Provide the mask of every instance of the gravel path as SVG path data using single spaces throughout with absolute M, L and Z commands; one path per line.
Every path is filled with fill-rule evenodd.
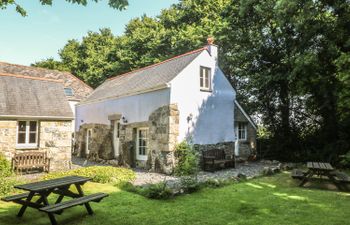
M 240 174 L 244 175 L 248 178 L 252 178 L 261 174 L 265 167 L 277 167 L 278 163 L 273 163 L 252 162 L 248 163 L 237 163 L 236 168 L 220 170 L 215 172 L 210 172 L 200 171 L 197 177 L 199 182 L 203 182 L 209 179 L 215 179 L 222 180 L 231 178 L 236 177 Z M 134 185 L 141 185 L 158 183 L 164 181 L 166 181 L 170 185 L 176 185 L 181 180 L 177 177 L 164 175 L 165 174 L 153 173 L 139 170 L 135 170 L 136 174 L 136 180 L 134 181 Z
M 230 169 L 221 170 L 214 172 L 210 172 L 200 171 L 198 174 L 198 181 L 201 182 L 205 181 L 209 179 L 227 179 L 235 177 L 239 174 L 242 174 L 249 178 L 257 176 L 261 174 L 265 167 L 276 167 L 278 163 L 254 162 L 248 163 L 237 163 L 236 168 Z M 178 184 L 181 180 L 177 177 L 158 173 L 149 172 L 144 170 L 138 169 L 134 169 L 136 174 L 136 178 L 133 184 L 136 185 L 144 185 L 157 183 L 165 181 L 170 185 L 174 185 Z M 83 158 L 73 157 L 72 160 L 72 169 L 75 169 L 83 167 L 96 166 L 107 166 L 107 164 L 89 161 Z M 34 180 L 40 178 L 44 173 L 37 173 L 35 174 L 30 174 L 19 176 L 19 178 L 24 178 L 30 180 Z

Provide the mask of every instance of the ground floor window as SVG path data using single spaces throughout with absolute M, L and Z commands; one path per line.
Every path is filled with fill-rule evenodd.
M 38 121 L 18 121 L 17 124 L 17 147 L 22 148 L 34 148 L 38 146 Z
M 247 140 L 247 123 L 243 122 L 237 122 L 236 131 L 236 136 L 238 139 L 239 140 Z
M 147 160 L 148 148 L 148 128 L 138 128 L 137 131 L 137 140 L 136 147 L 137 145 L 136 155 L 136 159 L 139 160 Z

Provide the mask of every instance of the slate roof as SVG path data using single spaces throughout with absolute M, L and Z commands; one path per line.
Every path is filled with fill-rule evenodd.
M 69 72 L 65 72 L 36 67 L 15 64 L 4 62 L 0 62 L 0 73 L 14 74 L 26 76 L 47 78 L 55 80 L 62 81 L 65 87 L 73 89 L 73 96 L 67 96 L 67 100 L 76 100 L 80 101 L 89 95 L 93 90 L 91 87 L 75 76 Z
M 27 117 L 44 117 L 48 119 L 56 119 L 60 120 L 65 119 L 69 120 L 73 119 L 73 114 L 65 95 L 63 83 L 58 81 L 45 78 L 32 77 L 12 74 L 0 73 L 0 119 L 6 117 L 16 118 Z
M 133 95 L 144 92 L 154 90 L 158 88 L 165 88 L 167 83 L 173 79 L 188 65 L 200 54 L 207 48 L 205 47 L 172 58 L 159 63 L 120 75 L 110 78 L 93 91 L 91 95 L 86 99 L 82 103 L 82 104 L 110 98 L 114 98 L 121 97 L 129 95 Z

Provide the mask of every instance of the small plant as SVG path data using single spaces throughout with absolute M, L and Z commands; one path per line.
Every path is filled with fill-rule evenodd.
M 142 195 L 148 198 L 155 199 L 168 199 L 172 197 L 173 195 L 173 193 L 171 189 L 167 186 L 166 182 L 160 182 L 162 183 L 152 184 L 144 188 L 140 191 L 141 190 L 137 191 Z
M 135 173 L 131 170 L 126 168 L 122 168 L 107 166 L 93 166 L 91 167 L 87 167 L 74 170 L 67 171 L 61 172 L 57 172 L 51 173 L 45 176 L 44 179 L 48 180 L 49 179 L 59 178 L 59 177 L 75 175 L 82 176 L 91 177 L 93 182 L 102 183 L 108 183 L 117 184 L 123 182 L 127 182 L 131 181 L 135 179 Z
M 343 167 L 348 168 L 350 168 L 350 151 L 348 152 L 344 155 L 341 156 L 342 159 L 341 159 L 340 163 Z
M 175 174 L 179 176 L 186 176 L 196 174 L 198 171 L 198 157 L 192 146 L 187 143 L 187 142 L 184 141 L 182 142 L 176 146 L 175 154 L 177 159 L 177 164 L 175 168 Z
M 0 177 L 0 196 L 4 196 L 10 193 L 15 191 L 14 186 L 16 183 L 14 179 L 12 178 L 8 178 Z
M 199 182 L 198 181 L 197 177 L 187 176 L 183 176 L 185 177 L 181 177 L 180 183 L 181 181 L 181 187 L 185 193 L 192 193 L 197 191 L 200 190 L 201 186 Z
M 0 179 L 2 179 L 2 178 L 11 176 L 12 172 L 11 166 L 10 162 L 6 159 L 4 155 L 0 154 Z

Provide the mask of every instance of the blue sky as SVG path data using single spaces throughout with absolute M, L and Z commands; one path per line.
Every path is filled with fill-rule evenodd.
M 0 61 L 28 65 L 36 61 L 50 57 L 58 58 L 58 50 L 62 48 L 68 39 L 80 39 L 89 31 L 98 31 L 98 29 L 106 27 L 111 28 L 114 34 L 118 35 L 123 33 L 125 25 L 131 19 L 145 14 L 149 16 L 155 16 L 159 14 L 162 9 L 167 8 L 171 5 L 178 2 L 178 0 L 129 0 L 129 6 L 125 11 L 120 11 L 109 8 L 106 0 L 97 3 L 91 2 L 86 7 L 77 5 L 73 5 L 62 0 L 54 0 L 53 6 L 43 6 L 39 4 L 39 0 L 18 0 L 17 2 L 26 9 L 28 16 L 24 17 L 15 12 L 14 7 L 9 7 L 5 10 L 0 10 Z

